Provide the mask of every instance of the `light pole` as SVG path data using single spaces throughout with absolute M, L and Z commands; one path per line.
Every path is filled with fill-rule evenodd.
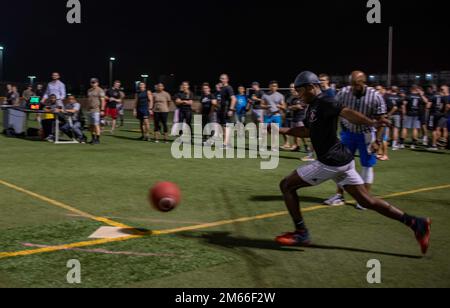
M 394 31 L 392 26 L 390 26 L 389 29 L 389 33 L 388 60 L 388 66 L 387 81 L 387 85 L 389 88 L 392 84 L 392 75 L 393 55 L 393 39 Z
M 38 77 L 34 76 L 28 76 L 28 78 L 30 81 L 30 85 L 34 86 L 32 85 L 34 85 L 34 80 Z
M 109 62 L 109 85 L 112 85 L 113 81 L 113 65 L 116 60 L 116 58 L 114 57 L 110 57 Z
M 141 76 L 143 79 L 145 84 L 147 84 L 147 79 L 148 81 L 149 75 L 147 74 L 142 74 Z
M 0 45 L 0 81 L 3 81 L 3 57 L 4 47 Z

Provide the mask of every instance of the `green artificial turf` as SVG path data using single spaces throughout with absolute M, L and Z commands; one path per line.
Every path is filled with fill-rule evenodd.
M 432 246 L 428 255 L 422 258 L 412 233 L 399 223 L 388 220 L 372 212 L 358 212 L 351 207 L 329 208 L 308 212 L 304 216 L 317 246 L 310 248 L 282 248 L 273 243 L 274 236 L 292 229 L 290 218 L 285 216 L 218 226 L 211 228 L 123 241 L 71 250 L 0 259 L 0 287 L 74 287 L 66 282 L 67 260 L 78 259 L 82 267 L 82 287 L 371 287 L 366 280 L 368 259 L 379 259 L 382 265 L 382 287 L 450 287 L 450 211 L 450 188 L 396 197 L 388 200 L 411 214 L 431 216 L 434 220 Z M 169 151 L 172 145 L 138 142 L 137 123 L 129 123 L 112 137 L 105 133 L 100 146 L 78 145 L 59 145 L 0 136 L 0 179 L 94 215 L 109 218 L 136 228 L 163 230 L 282 211 L 284 207 L 278 187 L 279 181 L 302 163 L 297 159 L 303 154 L 282 152 L 279 167 L 274 170 L 260 171 L 260 161 L 248 159 L 194 160 L 175 160 Z M 90 234 L 104 224 L 84 218 L 40 200 L 0 185 L 0 253 L 32 249 L 22 244 L 55 245 L 87 241 Z M 445 151 L 437 153 L 405 150 L 391 154 L 391 160 L 379 165 L 374 193 L 384 195 L 449 184 L 450 153 Z M 183 202 L 177 210 L 166 214 L 155 212 L 147 202 L 148 189 L 159 180 L 177 182 L 183 193 Z M 335 192 L 333 182 L 301 192 L 303 208 L 316 205 Z M 94 249 L 152 255 L 116 255 L 93 252 Z

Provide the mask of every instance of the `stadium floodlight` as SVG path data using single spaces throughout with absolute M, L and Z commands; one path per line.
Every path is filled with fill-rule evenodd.
M 116 58 L 114 57 L 110 57 L 109 60 L 109 84 L 111 85 L 113 81 L 113 65 L 116 60 Z
M 147 79 L 148 81 L 149 75 L 147 74 L 142 74 L 141 77 L 142 77 L 145 84 L 147 84 Z
M 425 75 L 427 76 L 426 77 L 427 81 L 432 81 L 433 79 L 433 74 L 429 73 Z
M 421 76 L 420 75 L 416 75 L 415 77 L 417 80 L 421 79 Z
M 29 81 L 30 79 L 30 84 L 33 85 L 34 84 L 34 80 L 38 78 L 35 76 L 28 76 Z

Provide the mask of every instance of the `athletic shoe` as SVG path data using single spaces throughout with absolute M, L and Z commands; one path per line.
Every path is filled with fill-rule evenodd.
M 410 149 L 415 150 L 416 148 L 416 144 L 415 146 L 414 144 L 410 146 Z
M 324 202 L 325 205 L 332 206 L 342 206 L 346 204 L 345 200 L 343 196 L 339 194 L 337 194 L 325 201 Z
M 406 148 L 404 144 L 401 144 L 399 148 L 400 149 L 405 149 Z
M 362 211 L 367 211 L 367 209 L 359 204 L 358 203 L 355 207 L 357 210 Z
M 308 229 L 303 231 L 298 231 L 291 233 L 287 233 L 277 237 L 276 240 L 277 243 L 283 246 L 310 246 L 312 242 Z
M 428 146 L 428 138 L 426 135 L 423 139 L 423 144 L 424 146 Z
M 421 248 L 421 250 L 424 255 L 427 254 L 428 249 L 429 249 L 431 233 L 431 227 L 432 223 L 431 219 L 427 218 L 417 218 L 415 225 L 413 229 L 415 233 L 416 238 Z
M 49 142 L 54 142 L 55 138 L 53 135 L 49 135 L 45 140 Z
M 392 151 L 399 151 L 400 149 L 400 147 L 398 146 L 396 146 L 392 148 Z
M 430 147 L 426 150 L 431 151 L 438 151 L 439 150 L 437 146 L 433 146 L 431 147 Z

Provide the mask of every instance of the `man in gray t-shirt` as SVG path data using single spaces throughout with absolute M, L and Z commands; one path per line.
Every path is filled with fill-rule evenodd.
M 266 115 L 264 120 L 265 124 L 277 124 L 280 128 L 282 125 L 282 111 L 286 110 L 285 98 L 282 94 L 278 92 L 279 87 L 277 81 L 272 81 L 269 86 L 270 91 L 265 94 L 262 99 L 263 100 L 262 104 L 262 108 L 266 110 Z
M 76 101 L 76 98 L 73 96 L 69 96 L 67 103 L 64 107 L 64 113 L 67 119 L 64 124 L 60 127 L 61 131 L 67 135 L 72 138 L 75 137 L 81 144 L 86 142 L 85 138 L 83 134 L 80 119 L 81 104 Z

